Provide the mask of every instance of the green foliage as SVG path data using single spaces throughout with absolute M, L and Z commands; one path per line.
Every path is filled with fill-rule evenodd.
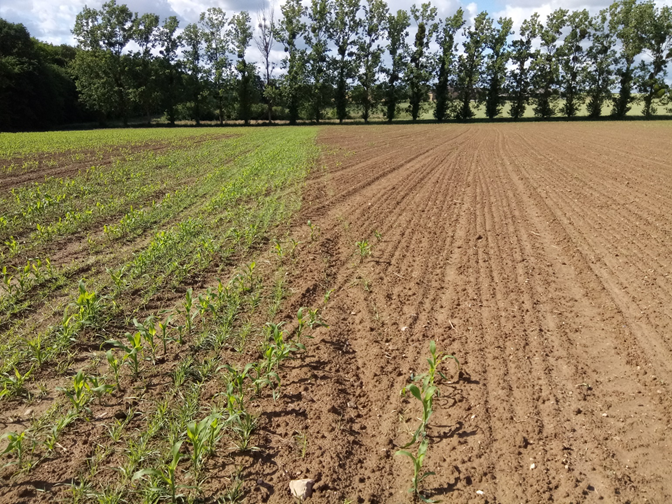
M 560 48 L 558 55 L 560 59 L 560 80 L 565 100 L 561 110 L 566 117 L 575 117 L 584 101 L 583 93 L 586 87 L 587 76 L 586 53 L 583 47 L 583 43 L 588 37 L 590 33 L 590 16 L 586 9 L 579 11 L 574 11 L 568 14 L 566 19 L 568 31 Z
M 387 26 L 388 42 L 387 49 L 390 59 L 390 65 L 383 70 L 387 75 L 387 80 L 385 84 L 385 113 L 389 123 L 396 117 L 398 104 L 401 98 L 402 88 L 402 81 L 407 62 L 408 45 L 406 39 L 408 35 L 408 29 L 410 25 L 410 16 L 406 11 L 399 9 L 397 13 L 388 15 L 387 22 Z
M 275 37 L 283 45 L 285 56 L 282 61 L 282 66 L 286 72 L 280 84 L 280 91 L 288 110 L 290 124 L 296 124 L 299 116 L 299 111 L 301 104 L 301 93 L 306 79 L 305 62 L 305 50 L 301 48 L 302 41 L 306 33 L 306 25 L 302 19 L 307 10 L 302 4 L 301 0 L 288 0 L 281 5 L 282 18 L 276 26 Z
M 486 115 L 490 120 L 496 117 L 500 114 L 503 103 L 503 91 L 506 79 L 506 66 L 510 56 L 508 38 L 512 33 L 513 22 L 511 18 L 499 18 L 497 23 L 500 27 L 495 27 L 493 23 L 489 27 L 489 33 L 486 34 L 486 40 L 485 45 L 490 51 L 485 60 L 485 66 L 484 77 L 487 83 L 487 89 L 485 99 L 485 107 Z
M 355 46 L 357 34 L 359 30 L 360 22 L 358 15 L 360 7 L 360 0 L 333 0 L 333 16 L 330 29 L 330 37 L 336 48 L 336 56 L 332 59 L 333 70 L 335 74 L 336 86 L 334 99 L 337 119 L 342 123 L 347 116 L 347 111 L 349 88 L 349 82 L 354 76 L 356 65 L 354 58 L 354 52 L 350 49 Z
M 437 502 L 424 497 L 420 492 L 420 485 L 428 476 L 436 474 L 433 472 L 423 471 L 423 465 L 429 442 L 425 437 L 420 443 L 415 454 L 413 454 L 406 450 L 398 450 L 394 455 L 402 455 L 408 457 L 412 462 L 414 471 L 412 481 L 412 486 L 408 491 L 424 502 L 430 503 Z
M 510 116 L 514 119 L 519 119 L 523 117 L 530 98 L 530 94 L 532 67 L 529 61 L 534 57 L 535 53 L 533 47 L 534 42 L 538 37 L 541 30 L 541 26 L 538 13 L 534 13 L 529 19 L 523 21 L 520 30 L 520 37 L 513 40 L 511 44 L 511 58 L 514 68 L 509 71 L 507 88 L 511 98 L 511 103 L 509 111 Z
M 380 89 L 377 84 L 378 74 L 382 69 L 382 60 L 384 48 L 379 42 L 384 40 L 389 12 L 387 4 L 382 0 L 367 0 L 362 7 L 363 17 L 359 24 L 359 30 L 355 45 L 355 72 L 358 84 L 353 93 L 355 102 L 361 107 L 363 121 L 368 122 L 371 114 L 377 107 L 380 100 Z
M 418 118 L 421 111 L 422 104 L 429 99 L 429 84 L 434 73 L 433 61 L 429 52 L 429 46 L 438 29 L 438 25 L 435 21 L 438 9 L 429 3 L 422 3 L 419 8 L 414 4 L 411 8 L 411 16 L 416 24 L 417 28 L 413 46 L 408 48 L 408 64 L 405 75 L 405 82 L 408 88 L 409 98 L 408 111 L 415 122 Z
M 481 74 L 483 67 L 484 53 L 487 47 L 488 38 L 492 31 L 492 21 L 488 16 L 487 12 L 481 12 L 475 18 L 473 27 L 464 27 L 462 35 L 466 39 L 463 43 L 463 53 L 459 57 L 457 67 L 457 83 L 459 106 L 457 118 L 461 120 L 470 120 L 475 114 L 471 107 L 472 100 L 479 102 L 482 98 L 477 91 L 477 85 L 481 79 Z
M 434 112 L 434 116 L 440 123 L 455 113 L 452 109 L 452 97 L 449 87 L 453 87 L 456 83 L 455 76 L 456 72 L 457 48 L 455 37 L 459 29 L 463 27 L 465 23 L 463 10 L 459 7 L 457 12 L 440 24 L 440 28 L 437 33 L 437 42 L 440 48 L 439 58 L 438 81 L 436 87 L 436 103 Z

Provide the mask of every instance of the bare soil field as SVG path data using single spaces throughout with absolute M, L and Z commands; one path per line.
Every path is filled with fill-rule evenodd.
M 425 371 L 430 339 L 460 359 L 464 372 L 457 383 L 439 385 L 443 392 L 428 432 L 431 440 L 424 468 L 436 473 L 425 481 L 426 496 L 452 502 L 667 502 L 672 498 L 670 408 L 672 301 L 672 128 L 666 124 L 614 124 L 609 123 L 393 127 L 323 129 L 320 140 L 327 154 L 323 171 L 313 178 L 303 215 L 322 225 L 323 253 L 310 257 L 302 270 L 306 297 L 325 281 L 334 291 L 326 317 L 332 326 L 327 336 L 315 342 L 314 382 L 304 387 L 303 403 L 313 456 L 305 468 L 320 474 L 324 487 L 361 502 L 404 502 L 412 473 L 410 461 L 393 453 L 410 439 L 420 413 L 419 406 L 399 396 L 411 373 Z M 355 243 L 367 236 L 374 250 L 360 265 Z M 348 428 L 338 428 L 343 418 L 349 419 Z M 383 236 L 379 244 L 373 236 L 374 229 Z
M 159 310 L 179 307 L 188 286 L 201 293 L 254 259 L 264 285 L 279 285 L 287 292 L 271 320 L 287 321 L 286 336 L 294 334 L 299 307 L 318 307 L 327 327 L 317 328 L 305 342 L 306 349 L 280 367 L 281 395 L 273 400 L 268 392 L 249 398 L 257 422 L 249 451 L 226 448 L 224 440 L 204 464 L 207 475 L 199 491 L 185 490 L 194 502 L 296 502 L 289 492 L 290 479 L 314 478 L 313 502 L 412 503 L 408 490 L 413 474 L 410 459 L 394 454 L 411 440 L 423 413 L 418 401 L 399 392 L 427 368 L 430 341 L 459 360 L 460 369 L 450 359 L 439 365 L 444 374 L 427 429 L 429 444 L 423 470 L 432 472 L 421 485 L 423 496 L 444 502 L 474 503 L 567 502 L 663 503 L 672 501 L 672 398 L 672 124 L 619 122 L 475 125 L 323 126 L 316 137 L 322 153 L 303 187 L 301 210 L 276 232 L 287 252 L 291 236 L 297 243 L 280 263 L 268 243 L 237 251 L 226 264 L 211 264 L 173 289 L 163 288 L 147 301 L 134 291 L 119 297 L 139 320 Z M 15 475 L 13 469 L 0 469 L 0 502 L 102 501 L 113 490 L 127 502 L 151 501 L 141 489 L 142 480 L 122 475 L 122 465 L 166 400 L 168 417 L 194 399 L 190 418 L 201 419 L 224 388 L 219 367 L 210 380 L 187 378 L 180 389 L 176 376 L 182 367 L 192 373 L 210 363 L 238 366 L 260 359 L 259 333 L 252 331 L 247 343 L 236 325 L 231 337 L 214 349 L 203 344 L 172 345 L 134 381 L 124 374 L 121 388 L 104 400 L 90 402 L 90 411 L 61 433 L 57 449 L 27 473 Z M 79 366 L 96 361 L 100 374 L 111 375 L 99 350 L 101 337 L 88 331 L 72 352 L 73 365 L 58 374 L 55 365 L 34 372 L 50 393 L 28 405 L 18 399 L 0 405 L 0 433 L 28 427 L 33 410 L 43 412 L 58 400 L 55 386 L 66 387 Z M 156 463 L 168 433 L 153 432 L 135 469 Z M 263 327 L 266 307 L 273 303 L 272 287 L 262 288 L 247 324 Z M 183 443 L 178 484 L 192 485 L 189 466 L 191 445 Z M 103 333 L 117 335 L 132 327 L 117 317 Z M 126 430 L 121 440 L 110 441 L 110 429 L 123 421 Z M 96 268 L 103 272 L 110 260 L 101 251 Z M 86 254 L 86 237 L 77 235 L 74 242 Z M 240 493 L 230 491 L 240 481 Z

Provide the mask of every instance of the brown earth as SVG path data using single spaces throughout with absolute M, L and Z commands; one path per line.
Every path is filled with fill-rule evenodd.
M 293 466 L 317 479 L 317 501 L 406 502 L 412 473 L 409 459 L 393 455 L 397 448 L 410 440 L 422 409 L 399 395 L 411 372 L 424 372 L 430 339 L 460 359 L 464 372 L 458 383 L 440 383 L 442 394 L 429 425 L 430 445 L 424 468 L 437 473 L 425 480 L 426 495 L 452 502 L 669 502 L 672 497 L 671 405 L 672 254 L 672 131 L 667 124 L 625 124 L 611 123 L 324 128 L 319 140 L 325 149 L 324 168 L 312 181 L 302 215 L 321 225 L 321 252 L 303 258 L 296 305 L 309 304 L 326 289 L 335 289 L 325 314 L 332 327 L 309 346 L 311 379 L 300 386 L 302 419 L 289 424 L 296 432 L 306 432 L 309 440 L 307 461 Z M 374 252 L 360 263 L 355 242 L 367 238 Z M 374 230 L 383 234 L 378 244 Z
M 254 443 L 261 450 L 248 455 L 224 453 L 210 461 L 205 501 L 214 501 L 229 485 L 234 466 L 242 467 L 247 502 L 292 502 L 287 483 L 295 478 L 316 478 L 313 502 L 410 502 L 411 461 L 393 453 L 410 440 L 422 410 L 416 400 L 399 396 L 411 375 L 426 371 L 430 340 L 461 361 L 461 374 L 450 360 L 441 365 L 445 374 L 428 428 L 430 443 L 424 469 L 435 472 L 422 485 L 424 496 L 446 502 L 669 502 L 672 498 L 671 406 L 672 330 L 672 126 L 665 123 L 582 123 L 323 127 L 319 139 L 324 154 L 306 186 L 303 206 L 291 233 L 300 241 L 295 262 L 287 266 L 292 293 L 277 320 L 293 320 L 299 306 L 322 306 L 324 294 L 331 291 L 323 316 L 330 325 L 306 341 L 307 357 L 290 362 L 282 371 L 283 395 L 276 403 L 266 396 L 252 405 L 260 420 Z M 93 407 L 93 419 L 59 441 L 69 451 L 10 483 L 8 473 L 0 483 L 0 502 L 49 502 L 70 496 L 66 485 L 86 469 L 86 459 L 106 437 L 103 424 L 120 406 Z M 180 355 L 175 353 L 149 375 L 138 409 L 165 392 Z M 227 350 L 222 360 L 240 364 L 258 359 L 253 350 L 243 356 Z M 373 253 L 361 259 L 355 242 L 367 240 Z M 272 276 L 270 254 L 256 260 Z M 21 416 L 22 405 L 14 405 L 0 416 Z M 215 379 L 206 389 L 204 400 L 218 391 Z M 108 468 L 100 476 L 115 481 L 118 472 Z M 306 220 L 319 226 L 311 241 Z M 104 464 L 114 468 L 119 453 Z

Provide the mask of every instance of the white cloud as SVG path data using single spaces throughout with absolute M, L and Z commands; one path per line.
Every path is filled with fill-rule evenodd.
M 99 8 L 105 0 L 62 0 L 58 3 L 51 0 L 3 0 L 0 4 L 0 17 L 12 22 L 23 23 L 36 38 L 53 43 L 75 43 L 71 33 L 76 16 L 86 4 L 94 8 Z M 513 18 L 516 27 L 534 12 L 539 12 L 543 19 L 553 10 L 560 7 L 572 9 L 588 8 L 593 13 L 609 4 L 611 0 L 516 0 L 515 4 L 504 3 L 505 0 L 482 0 L 478 3 L 473 2 L 466 4 L 456 0 L 433 0 L 433 5 L 437 7 L 439 18 L 443 19 L 453 14 L 459 5 L 463 6 L 467 19 L 472 19 L 479 10 L 486 9 L 496 18 L 506 16 Z M 153 12 L 164 18 L 171 15 L 177 15 L 183 26 L 191 22 L 196 22 L 200 13 L 210 7 L 217 6 L 232 14 L 240 10 L 248 10 L 255 20 L 255 13 L 272 2 L 276 5 L 276 17 L 279 16 L 279 7 L 285 0 L 125 0 L 118 0 L 119 3 L 126 3 L 132 10 L 140 13 Z M 408 9 L 414 3 L 421 3 L 422 0 L 388 0 L 389 10 Z M 656 0 L 659 5 L 672 5 L 672 0 Z

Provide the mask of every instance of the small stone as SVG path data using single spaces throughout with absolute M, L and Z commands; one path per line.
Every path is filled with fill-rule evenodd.
M 484 492 L 482 490 L 478 490 L 477 489 L 476 494 L 480 495 L 484 495 Z
M 603 413 L 602 416 L 602 417 L 606 417 L 609 415 L 607 413 Z
M 290 481 L 289 485 L 292 496 L 299 499 L 303 500 L 310 497 L 312 494 L 312 489 L 315 482 L 311 479 L 303 479 L 299 480 L 294 480 Z
M 24 413 L 24 416 L 28 417 L 32 415 L 33 411 L 33 409 L 32 408 L 28 408 Z
M 533 462 L 530 466 L 530 470 L 532 470 L 536 468 L 536 464 L 534 463 Z
M 403 326 L 402 328 L 401 326 L 401 331 L 403 332 L 409 329 L 408 328 L 407 326 Z

